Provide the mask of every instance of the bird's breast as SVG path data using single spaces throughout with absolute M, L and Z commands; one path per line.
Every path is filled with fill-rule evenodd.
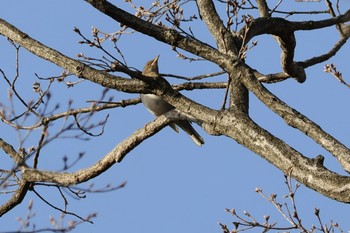
M 141 94 L 141 100 L 142 102 L 149 111 L 153 114 L 157 116 L 159 116 L 173 109 L 174 107 L 167 102 L 161 97 L 153 94 Z

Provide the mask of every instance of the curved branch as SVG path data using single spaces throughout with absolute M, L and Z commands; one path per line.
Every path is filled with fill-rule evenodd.
M 281 64 L 284 72 L 290 76 L 294 78 L 301 83 L 306 80 L 306 74 L 304 68 L 298 63 L 294 61 L 294 53 L 296 45 L 296 41 L 295 37 L 294 32 L 291 27 L 292 22 L 281 18 L 259 18 L 252 21 L 252 22 L 249 26 L 249 30 L 247 29 L 242 30 L 241 33 L 246 33 L 247 37 L 247 42 L 254 36 L 266 33 L 274 35 L 282 51 L 281 60 Z M 262 9 L 260 11 L 263 16 L 267 13 Z M 262 21 L 265 24 L 261 24 Z
M 163 115 L 157 118 L 132 134 L 132 135 L 120 143 L 110 152 L 106 155 L 99 161 L 93 165 L 87 168 L 79 170 L 73 173 L 64 173 L 47 171 L 43 171 L 35 169 L 27 168 L 22 175 L 23 181 L 28 182 L 43 182 L 54 183 L 58 185 L 65 186 L 70 186 L 82 183 L 94 178 L 110 168 L 113 164 L 121 162 L 126 155 L 133 149 L 145 140 L 155 134 L 170 123 L 171 119 L 170 119 Z
M 348 39 L 348 37 L 341 37 L 339 41 L 335 44 L 334 45 L 332 49 L 326 53 L 319 56 L 314 57 L 301 62 L 297 62 L 303 67 L 306 68 L 323 62 L 326 61 L 332 57 L 336 55 L 336 54 L 346 43 Z
M 286 30 L 292 32 L 300 30 L 312 30 L 319 29 L 332 26 L 350 21 L 350 9 L 345 14 L 327 19 L 323 20 L 315 21 L 303 21 L 301 22 L 289 21 L 283 18 L 276 17 L 272 17 L 266 18 L 267 17 L 258 18 L 253 20 L 249 24 L 249 30 L 246 34 L 246 42 L 250 41 L 253 37 L 264 34 L 269 34 L 278 35 Z M 238 33 L 241 35 L 245 35 L 245 27 Z
M 332 57 L 336 55 L 336 54 L 346 43 L 348 39 L 348 37 L 341 37 L 339 41 L 333 46 L 333 48 L 326 53 L 303 61 L 295 62 L 299 65 L 304 68 L 308 68 L 309 67 L 323 62 L 328 60 Z M 264 75 L 258 72 L 259 71 L 254 71 L 254 73 L 257 78 L 260 82 L 270 83 L 274 83 L 286 80 L 290 77 L 287 73 L 284 72 L 273 74 Z
M 337 25 L 346 22 L 350 20 L 350 9 L 345 14 L 325 20 L 315 21 L 292 22 L 285 19 L 266 17 L 266 10 L 267 6 L 265 0 L 258 1 L 260 13 L 263 18 L 254 19 L 249 25 L 249 32 L 245 28 L 240 31 L 240 35 L 246 35 L 246 43 L 255 36 L 267 33 L 267 34 L 271 34 L 276 36 L 282 50 L 282 56 L 281 60 L 283 69 L 285 73 L 294 78 L 299 82 L 303 82 L 306 80 L 306 76 L 304 68 L 319 63 L 332 57 L 345 43 L 348 37 L 347 33 L 345 33 L 337 44 L 335 44 L 334 48 L 326 54 L 307 60 L 304 62 L 294 62 L 294 52 L 296 43 L 295 39 L 294 32 L 300 30 L 312 30 Z

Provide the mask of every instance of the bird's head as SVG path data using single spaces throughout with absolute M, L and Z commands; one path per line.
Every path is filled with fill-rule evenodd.
M 147 62 L 143 70 L 142 74 L 146 76 L 153 77 L 158 77 L 159 75 L 158 63 L 159 55 L 156 58 Z

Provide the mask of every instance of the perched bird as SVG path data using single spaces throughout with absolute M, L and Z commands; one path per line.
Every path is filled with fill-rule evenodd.
M 161 97 L 153 94 L 141 94 L 141 101 L 150 112 L 156 116 L 159 116 L 175 108 L 167 102 Z M 204 140 L 195 130 L 192 126 L 190 122 L 186 120 L 178 120 L 170 124 L 171 128 L 175 130 L 178 134 L 179 130 L 177 126 L 178 126 L 186 132 L 198 146 L 204 145 Z M 158 66 L 158 62 L 159 56 L 156 57 L 156 58 L 147 62 L 143 70 L 142 74 L 147 77 L 156 78 L 160 77 L 159 72 Z

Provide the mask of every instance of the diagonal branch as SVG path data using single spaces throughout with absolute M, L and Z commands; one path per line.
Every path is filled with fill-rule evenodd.
M 314 159 L 307 158 L 284 142 L 256 124 L 247 115 L 240 113 L 231 112 L 220 115 L 220 122 L 224 122 L 221 126 L 217 125 L 216 129 L 234 139 L 239 143 L 256 153 L 287 174 L 291 174 L 291 176 L 306 186 L 326 196 L 338 201 L 350 203 L 350 177 L 337 174 L 327 169 L 317 157 Z M 228 130 L 224 123 L 229 123 L 234 130 Z
M 324 28 L 334 26 L 338 24 L 345 23 L 349 21 L 350 21 L 350 9 L 343 14 L 338 16 L 323 20 L 315 21 L 308 21 L 296 22 L 292 22 L 291 27 L 291 28 L 293 31 L 304 30 L 311 30 Z
M 2 139 L 0 137 L 0 148 L 4 150 L 4 152 L 10 156 L 18 166 L 22 166 L 27 167 L 27 166 L 24 159 L 10 144 L 6 142 Z
M 160 116 L 153 121 L 149 123 L 142 128 L 138 130 L 126 139 L 118 144 L 114 149 L 93 165 L 87 168 L 79 170 L 73 173 L 64 173 L 47 171 L 43 171 L 35 169 L 26 169 L 22 175 L 23 181 L 28 182 L 43 182 L 54 183 L 63 186 L 70 186 L 82 183 L 94 178 L 110 168 L 113 164 L 121 162 L 124 158 L 129 152 L 148 138 L 152 136 L 158 132 L 163 128 L 169 124 L 171 120 L 165 116 Z
M 30 185 L 30 183 L 25 181 L 22 181 L 15 193 L 12 196 L 7 202 L 0 206 L 0 217 L 2 216 L 11 210 L 16 206 L 20 204 L 23 200 L 29 189 Z
M 334 156 L 335 156 L 345 171 L 350 172 L 350 149 L 348 148 L 332 136 L 323 130 L 322 128 L 302 114 L 290 107 L 276 96 L 270 92 L 256 79 L 255 79 L 253 74 L 250 74 L 248 70 L 246 74 L 247 75 L 243 75 L 243 81 L 247 88 L 251 91 L 269 108 L 277 114 L 290 126 L 298 129 L 328 151 Z
M 223 22 L 217 12 L 214 4 L 212 0 L 196 0 L 203 21 L 205 22 L 207 27 L 212 35 L 219 49 L 223 53 L 231 55 L 229 56 L 237 57 L 241 43 L 239 39 L 232 34 L 224 25 Z
M 85 79 L 98 84 L 104 87 L 106 87 L 120 91 L 131 93 L 150 93 L 150 90 L 145 91 L 146 87 L 144 83 L 136 79 L 128 79 L 112 75 L 106 72 L 95 69 L 77 60 L 71 58 L 47 46 L 32 38 L 15 27 L 4 20 L 0 18 L 0 33 L 26 49 L 33 54 L 39 57 L 51 62 L 77 76 L 77 77 Z M 143 80 L 146 78 L 139 72 L 133 71 L 125 68 L 121 71 L 133 77 Z
M 127 26 L 139 32 L 152 37 L 160 41 L 170 45 L 175 46 L 205 59 L 216 63 L 220 66 L 226 62 L 227 56 L 221 53 L 217 50 L 209 45 L 191 37 L 187 37 L 183 36 L 175 30 L 155 25 L 149 22 L 147 22 L 123 10 L 112 4 L 107 1 L 93 0 L 85 0 L 98 10 L 122 24 Z
M 341 37 L 339 41 L 334 44 L 333 48 L 330 49 L 327 53 L 314 57 L 298 63 L 305 68 L 312 66 L 316 64 L 322 63 L 322 62 L 326 61 L 332 57 L 336 55 L 336 54 L 346 43 L 348 39 L 348 37 Z

